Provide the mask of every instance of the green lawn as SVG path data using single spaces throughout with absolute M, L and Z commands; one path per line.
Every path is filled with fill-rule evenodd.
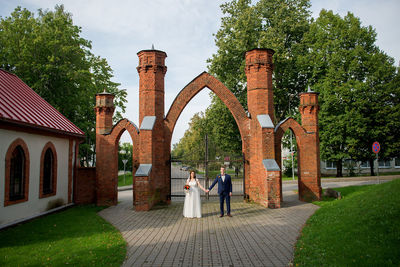
M 119 188 L 121 186 L 132 185 L 133 181 L 132 174 L 130 173 L 126 173 L 125 180 L 124 179 L 124 175 L 119 175 L 118 178 L 118 184 Z
M 126 252 L 126 244 L 120 233 L 110 224 L 100 217 L 97 213 L 101 208 L 93 206 L 77 206 L 72 208 L 40 218 L 34 220 L 18 226 L 0 231 L 0 266 L 62 266 L 66 265 L 75 266 L 120 266 L 125 258 Z
M 327 199 L 314 203 L 322 207 L 314 215 L 309 218 L 296 245 L 294 266 L 400 266 L 400 178 L 380 185 L 354 186 L 335 189 L 343 194 L 343 200 Z

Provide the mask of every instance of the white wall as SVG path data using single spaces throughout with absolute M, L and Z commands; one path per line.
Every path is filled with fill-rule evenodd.
M 58 199 L 62 200 L 65 205 L 68 201 L 68 166 L 69 140 L 67 139 L 53 137 L 0 129 L 0 226 L 19 220 L 39 214 L 47 210 L 49 201 L 54 201 Z M 23 139 L 27 146 L 29 151 L 30 166 L 29 177 L 29 190 L 28 201 L 4 207 L 5 183 L 5 157 L 10 144 L 18 138 Z M 52 142 L 55 147 L 57 155 L 57 188 L 56 195 L 49 197 L 39 199 L 40 173 L 40 160 L 42 151 L 45 145 L 48 141 Z

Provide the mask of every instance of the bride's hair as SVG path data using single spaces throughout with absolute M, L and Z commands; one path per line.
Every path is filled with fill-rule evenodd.
M 194 178 L 197 182 L 196 173 L 193 169 L 191 172 L 190 170 L 189 176 L 187 180 L 188 183 L 191 179 L 191 174 L 193 171 L 194 175 Z

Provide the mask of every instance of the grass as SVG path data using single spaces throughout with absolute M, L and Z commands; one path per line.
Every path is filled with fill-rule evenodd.
M 133 182 L 133 178 L 131 173 L 126 173 L 125 181 L 124 179 L 124 175 L 119 175 L 118 178 L 118 187 L 122 186 L 131 185 L 132 185 Z
M 399 266 L 400 260 L 400 178 L 380 185 L 358 186 L 345 187 L 336 189 L 342 193 L 343 200 L 325 199 L 315 203 L 321 207 L 307 222 L 296 245 L 294 266 Z
M 103 208 L 92 206 L 77 206 L 72 208 L 40 218 L 34 220 L 11 228 L 0 231 L 0 266 L 59 266 L 63 265 L 78 266 L 120 266 L 125 258 L 126 252 L 126 244 L 121 235 L 113 226 L 100 217 L 97 212 Z

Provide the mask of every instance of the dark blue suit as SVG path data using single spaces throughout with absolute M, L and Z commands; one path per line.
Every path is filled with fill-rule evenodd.
M 213 187 L 214 187 L 217 182 L 218 184 L 218 193 L 220 197 L 220 205 L 221 215 L 224 215 L 224 200 L 226 197 L 227 210 L 227 214 L 230 214 L 230 198 L 229 193 L 232 193 L 232 183 L 230 175 L 226 174 L 225 175 L 225 179 L 223 182 L 222 179 L 221 174 L 218 174 L 216 178 L 212 184 L 209 188 L 210 192 Z

